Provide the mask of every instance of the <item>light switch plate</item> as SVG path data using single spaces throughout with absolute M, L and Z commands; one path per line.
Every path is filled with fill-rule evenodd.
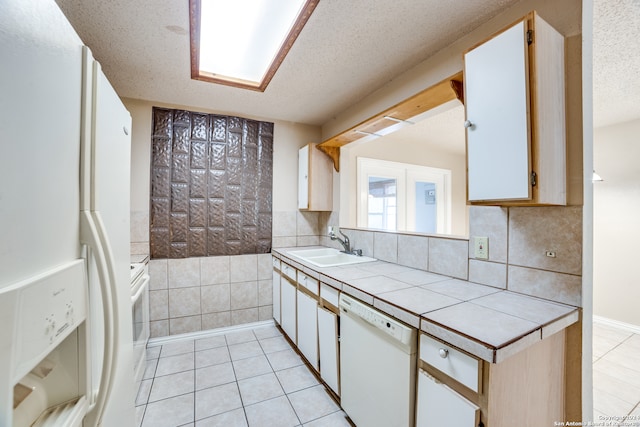
M 477 259 L 483 259 L 488 260 L 488 237 L 480 237 L 476 236 L 474 239 L 474 257 Z

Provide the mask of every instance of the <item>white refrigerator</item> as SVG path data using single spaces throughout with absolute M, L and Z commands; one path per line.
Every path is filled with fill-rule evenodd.
M 129 202 L 131 117 L 99 67 L 53 0 L 1 0 L 0 5 L 0 223 L 0 411 L 0 426 L 133 426 L 135 422 L 130 275 Z

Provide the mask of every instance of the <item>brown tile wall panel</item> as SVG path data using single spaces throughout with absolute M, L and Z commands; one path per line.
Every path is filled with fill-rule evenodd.
M 189 227 L 200 227 L 204 228 L 207 224 L 207 220 L 206 207 L 207 207 L 206 200 L 202 199 L 190 199 L 189 206 Z
M 178 153 L 185 154 L 189 154 L 190 148 L 190 129 L 187 127 L 182 127 L 174 126 L 173 137 L 172 150 L 174 154 Z
M 151 188 L 151 197 L 170 197 L 170 168 L 162 168 L 152 167 Z
M 168 229 L 169 224 L 170 201 L 169 197 L 165 198 L 159 198 L 153 197 L 151 201 L 151 206 L 150 225 L 152 229 L 156 228 L 163 229 Z
M 185 154 L 178 154 L 174 152 L 172 160 L 172 175 L 171 177 L 172 183 L 187 183 L 189 180 L 189 156 Z
M 191 139 L 208 141 L 209 121 L 209 116 L 205 114 L 192 113 L 191 124 L 192 124 L 191 131 Z
M 153 136 L 166 137 L 170 138 L 172 135 L 172 117 L 173 115 L 171 110 L 161 109 L 154 108 L 153 115 Z
M 227 241 L 237 241 L 241 240 L 242 232 L 242 228 L 241 213 L 230 213 L 228 212 L 225 217 L 225 236 Z
M 242 132 L 243 126 L 243 121 L 246 120 L 238 117 L 228 117 L 228 132 L 235 132 L 237 133 Z
M 184 183 L 171 183 L 171 212 L 173 213 L 178 212 L 186 214 L 188 211 L 189 189 L 188 184 Z
M 242 134 L 234 132 L 229 132 L 227 140 L 227 150 L 226 154 L 228 158 L 230 157 L 241 158 L 243 145 Z
M 189 111 L 179 110 L 173 110 L 173 123 L 176 125 L 181 125 L 189 127 L 191 122 L 190 119 L 191 115 Z
M 208 176 L 208 196 L 210 199 L 217 198 L 224 198 L 225 194 L 227 181 L 226 176 L 226 171 L 209 171 Z
M 206 228 L 190 228 L 189 233 L 189 239 L 188 244 L 189 252 L 188 257 L 198 257 L 207 255 L 206 246 L 207 248 L 206 239 Z
M 187 243 L 188 227 L 188 218 L 186 213 L 172 213 L 170 219 L 170 229 L 171 243 L 178 242 Z
M 214 116 L 212 119 L 213 126 L 212 137 L 212 141 L 226 141 L 227 127 L 227 116 Z
M 207 169 L 207 142 L 195 141 L 191 141 L 191 160 L 190 167 L 193 169 Z
M 200 198 L 205 199 L 207 196 L 207 177 L 206 170 L 200 169 L 191 169 L 190 174 L 191 174 L 190 185 L 190 198 Z
M 211 227 L 224 227 L 225 223 L 225 199 L 208 199 L 208 225 Z
M 172 242 L 170 246 L 170 251 L 169 258 L 184 258 L 188 257 L 188 252 L 187 243 L 185 242 Z
M 155 258 L 168 258 L 170 254 L 169 247 L 170 240 L 168 227 L 166 228 L 161 228 L 157 227 L 152 229 L 150 235 L 150 246 L 151 252 Z
M 226 169 L 226 145 L 218 143 L 213 143 L 210 145 L 209 160 L 210 166 L 208 167 L 212 170 L 223 171 Z
M 271 246 L 273 147 L 273 123 L 250 120 L 238 117 L 211 115 L 186 111 L 154 108 L 152 144 L 150 239 L 153 258 L 249 254 L 270 252 Z
M 209 227 L 207 230 L 207 252 L 209 256 L 227 255 L 226 250 L 225 241 L 226 243 L 225 235 L 225 231 L 223 226 L 219 227 Z
M 242 180 L 243 174 L 247 172 L 243 170 L 242 163 L 242 159 L 233 157 L 227 157 L 226 166 L 227 164 L 227 185 L 236 185 L 240 186 L 242 184 Z
M 152 140 L 152 149 L 153 151 L 152 156 L 153 162 L 152 167 L 164 167 L 169 168 L 171 164 L 171 148 L 170 139 L 166 138 L 154 137 Z

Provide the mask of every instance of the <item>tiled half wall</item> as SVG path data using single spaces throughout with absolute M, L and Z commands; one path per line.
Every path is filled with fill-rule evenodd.
M 185 258 L 181 259 L 154 259 L 150 261 L 150 305 L 151 337 L 159 337 L 272 319 L 272 267 L 270 254 L 258 254 Z M 273 213 L 273 247 L 318 245 L 320 241 L 320 215 L 316 212 L 281 211 Z M 139 236 L 140 242 L 132 242 L 132 249 L 148 250 L 147 232 L 148 228 L 144 213 L 136 213 L 135 226 L 132 221 L 132 236 Z
M 158 337 L 185 333 L 265 320 L 272 318 L 272 267 L 270 254 L 254 254 L 249 255 L 206 257 L 196 257 L 180 259 L 156 259 L 150 261 L 149 271 L 151 279 L 150 286 L 150 307 L 151 337 Z

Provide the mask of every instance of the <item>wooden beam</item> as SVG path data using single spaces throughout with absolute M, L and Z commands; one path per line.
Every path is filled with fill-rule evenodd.
M 409 120 L 414 117 L 452 100 L 459 99 L 462 103 L 464 98 L 462 89 L 463 73 L 459 72 L 410 97 L 403 101 L 363 121 L 339 134 L 332 137 L 320 143 L 317 147 L 331 158 L 334 163 L 334 168 L 339 172 L 340 147 L 344 146 L 367 136 L 367 133 L 374 134 L 398 123 L 386 117 L 390 117 L 400 120 Z

